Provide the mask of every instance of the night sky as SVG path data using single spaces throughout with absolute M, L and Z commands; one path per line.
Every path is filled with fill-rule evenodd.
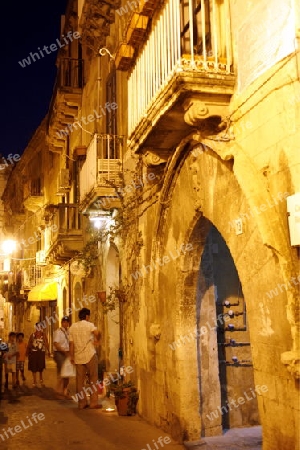
M 29 56 L 30 52 L 36 52 L 39 46 L 42 50 L 44 44 L 48 46 L 55 42 L 60 36 L 60 16 L 65 12 L 67 0 L 53 0 L 49 2 L 30 0 L 29 2 L 17 1 L 6 1 L 2 3 L 2 11 L 1 40 L 2 45 L 1 94 L 2 105 L 1 110 L 1 134 L 0 153 L 6 157 L 9 153 L 21 155 L 33 134 L 47 112 L 53 89 L 56 72 L 55 63 L 57 52 L 53 52 L 23 68 L 18 62 Z

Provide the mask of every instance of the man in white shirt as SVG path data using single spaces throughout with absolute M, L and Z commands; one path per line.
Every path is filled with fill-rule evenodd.
M 90 322 L 90 310 L 86 308 L 82 308 L 79 312 L 79 322 L 74 323 L 69 330 L 70 356 L 72 363 L 76 365 L 76 385 L 78 397 L 78 409 L 84 409 L 88 407 L 86 393 L 86 388 L 84 388 L 84 382 L 87 374 L 88 374 L 91 386 L 90 393 L 91 391 L 90 402 L 90 409 L 97 409 L 101 407 L 98 404 L 98 393 L 97 389 L 98 371 L 98 360 L 95 347 L 100 339 L 100 333 L 94 324 Z
M 68 316 L 63 316 L 61 323 L 61 327 L 57 329 L 54 333 L 53 337 L 54 347 L 54 359 L 56 363 L 57 367 L 57 392 L 58 396 L 65 396 L 66 398 L 70 398 L 68 391 L 69 378 L 61 378 L 61 372 L 62 366 L 69 353 L 69 334 L 68 329 L 70 320 Z

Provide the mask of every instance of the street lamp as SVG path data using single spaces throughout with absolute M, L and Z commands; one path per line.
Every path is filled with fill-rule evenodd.
M 90 215 L 89 219 L 93 224 L 94 228 L 99 229 L 97 230 L 104 229 L 105 229 L 111 221 L 112 220 L 111 213 L 108 211 L 99 211 L 101 212 L 96 212 L 98 213 L 94 215 Z
M 1 247 L 4 253 L 4 255 L 9 255 L 13 253 L 16 249 L 16 241 L 9 239 L 4 241 L 3 240 Z
M 3 258 L 3 266 L 2 271 L 6 272 L 10 271 L 11 261 L 11 257 L 12 253 L 16 250 L 17 244 L 17 242 L 11 239 L 7 239 L 7 240 L 2 241 L 1 245 L 2 253 L 0 256 L 4 257 Z

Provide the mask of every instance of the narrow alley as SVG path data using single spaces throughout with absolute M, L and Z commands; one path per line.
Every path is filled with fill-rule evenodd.
M 67 447 L 75 449 L 85 450 L 93 448 L 127 450 L 154 449 L 162 448 L 160 444 L 154 445 L 160 437 L 165 438 L 169 435 L 148 424 L 136 415 L 130 417 L 118 416 L 117 412 L 106 412 L 104 408 L 97 410 L 78 410 L 76 402 L 72 400 L 58 400 L 55 395 L 56 371 L 55 363 L 51 359 L 47 359 L 47 368 L 44 372 L 45 387 L 32 388 L 31 372 L 26 374 L 26 382 L 14 392 L 9 384 L 9 390 L 4 391 L 0 409 L 0 441 L 2 450 L 37 450 L 43 448 L 44 450 L 61 449 Z M 184 448 L 169 438 L 166 445 L 162 440 L 162 446 L 167 445 L 168 450 L 180 450 Z M 75 394 L 75 378 L 70 384 L 71 393 Z M 105 398 L 99 396 L 99 403 L 105 402 Z
M 300 0 L 51 0 L 45 15 L 43 1 L 3 2 L 3 50 L 0 169 L 0 349 L 9 383 L 0 379 L 0 450 L 96 449 L 107 450 L 300 450 Z M 48 355 L 43 384 L 37 385 L 37 374 L 43 370 Z M 20 386 L 18 376 L 26 365 L 26 379 Z M 62 380 L 72 374 L 70 386 Z
M 80 450 L 87 450 L 93 447 L 105 450 L 158 450 L 165 447 L 169 450 L 195 450 L 216 449 L 231 450 L 243 448 L 254 450 L 261 450 L 261 432 L 260 427 L 254 427 L 247 429 L 231 430 L 230 437 L 207 438 L 197 442 L 186 444 L 186 447 L 175 442 L 170 436 L 159 429 L 149 424 L 138 416 L 118 416 L 116 411 L 106 412 L 107 400 L 104 395 L 99 396 L 99 404 L 103 405 L 103 409 L 95 410 L 78 410 L 75 400 L 57 399 L 55 394 L 56 372 L 55 363 L 49 358 L 44 376 L 45 386 L 32 388 L 31 373 L 26 373 L 27 379 L 16 391 L 12 390 L 10 384 L 8 390 L 3 391 L 0 406 L 0 441 L 2 450 L 39 450 L 43 448 L 44 450 L 61 449 L 67 447 Z M 75 394 L 75 379 L 71 380 L 70 386 L 71 396 Z

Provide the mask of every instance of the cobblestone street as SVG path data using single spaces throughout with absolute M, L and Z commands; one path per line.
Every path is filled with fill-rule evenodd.
M 32 388 L 31 373 L 26 373 L 27 381 L 14 393 L 9 384 L 9 390 L 4 392 L 0 410 L 0 441 L 2 450 L 39 450 L 43 448 L 44 450 L 61 449 L 68 447 L 75 449 L 85 450 L 93 448 L 127 450 L 137 450 L 144 449 L 149 450 L 148 444 L 155 450 L 154 444 L 160 436 L 167 437 L 168 435 L 157 428 L 151 426 L 136 415 L 130 417 L 118 416 L 117 412 L 106 412 L 102 409 L 98 410 L 78 410 L 76 401 L 70 400 L 57 400 L 54 391 L 56 380 L 56 372 L 55 365 L 52 360 L 48 360 L 46 370 L 44 374 L 45 387 Z M 173 442 L 167 444 L 168 450 L 180 450 L 184 447 Z M 13 430 L 16 425 L 20 427 L 18 432 L 13 431 L 14 436 L 8 431 L 9 427 Z M 75 393 L 74 379 L 70 386 L 71 394 Z M 38 414 L 44 414 L 44 419 L 40 420 Z M 99 396 L 99 403 L 103 402 L 104 398 Z M 31 416 L 36 413 L 36 423 Z
M 104 408 L 97 410 L 78 410 L 76 402 L 72 400 L 58 400 L 55 395 L 56 371 L 54 362 L 50 358 L 47 362 L 47 368 L 44 374 L 45 387 L 32 388 L 31 373 L 26 373 L 27 381 L 14 392 L 9 384 L 9 390 L 4 392 L 0 410 L 0 437 L 1 449 L 6 450 L 41 450 L 61 449 L 68 447 L 75 449 L 86 450 L 93 447 L 110 450 L 157 450 L 166 446 L 170 450 L 183 450 L 185 446 L 175 443 L 172 439 L 170 443 L 157 443 L 160 436 L 164 438 L 169 436 L 159 429 L 148 424 L 137 415 L 130 417 L 118 416 L 117 412 L 105 412 Z M 256 450 L 261 448 L 257 443 L 257 427 L 253 427 L 252 439 L 241 439 L 238 444 L 234 432 L 231 444 L 227 437 L 210 438 L 206 441 L 200 441 L 192 445 L 188 444 L 186 448 L 195 450 L 199 449 L 214 448 L 233 449 L 246 448 Z M 75 393 L 74 378 L 70 385 L 71 394 Z M 99 404 L 105 402 L 105 397 L 99 397 Z

